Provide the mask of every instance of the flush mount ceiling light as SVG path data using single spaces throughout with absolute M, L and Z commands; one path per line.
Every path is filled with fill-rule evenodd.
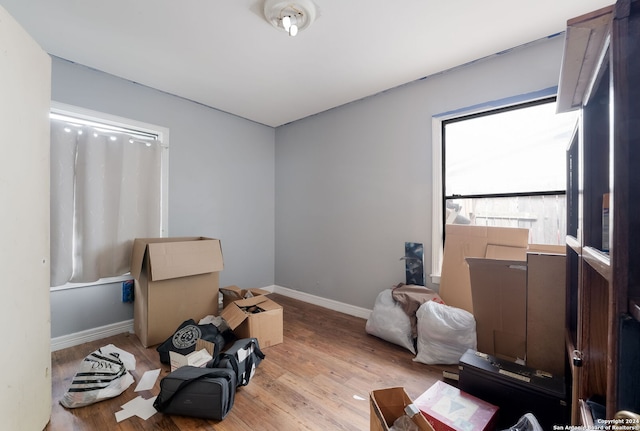
M 316 18 L 317 11 L 315 5 L 309 0 L 292 0 L 288 1 L 278 0 L 266 0 L 264 6 L 264 15 L 268 22 L 278 29 L 282 29 L 287 32 L 290 36 L 294 36 L 300 31 L 310 26 Z

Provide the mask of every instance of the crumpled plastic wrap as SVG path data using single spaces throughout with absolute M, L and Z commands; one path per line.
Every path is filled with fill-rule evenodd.
M 427 364 L 458 364 L 460 357 L 469 349 L 476 349 L 477 343 L 476 323 L 473 315 L 465 310 L 433 301 L 429 301 L 421 306 L 416 313 L 418 321 L 417 356 L 412 360 Z
M 400 305 L 392 298 L 392 289 L 386 289 L 379 293 L 375 302 L 374 307 L 365 326 L 365 331 L 369 334 L 403 347 L 416 354 L 410 319 Z

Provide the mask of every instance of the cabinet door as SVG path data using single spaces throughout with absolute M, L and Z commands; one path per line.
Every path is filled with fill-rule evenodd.
M 49 275 L 49 125 L 51 59 L 24 31 L 4 9 L 0 6 L 0 145 L 2 152 L 0 160 L 0 266 L 2 299 L 0 303 L 0 327 L 2 331 L 2 347 L 0 357 L 0 414 L 3 430 L 32 430 L 43 429 L 49 420 L 51 412 L 51 377 Z

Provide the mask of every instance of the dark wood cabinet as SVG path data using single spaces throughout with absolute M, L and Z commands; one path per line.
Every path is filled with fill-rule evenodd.
M 567 350 L 572 387 L 572 423 L 589 425 L 593 417 L 588 401 L 603 401 L 606 419 L 613 419 L 619 410 L 640 411 L 640 225 L 640 0 L 619 0 L 613 5 L 568 21 L 558 100 L 558 111 L 580 110 L 579 119 L 567 152 Z

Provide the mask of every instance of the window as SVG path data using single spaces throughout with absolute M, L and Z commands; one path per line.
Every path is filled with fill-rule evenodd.
M 440 179 L 435 183 L 442 186 L 434 198 L 440 201 L 434 210 L 434 238 L 442 239 L 434 250 L 433 268 L 439 272 L 441 265 L 445 224 L 470 224 L 491 226 L 524 227 L 529 229 L 529 243 L 550 244 L 564 244 L 566 232 L 566 149 L 575 125 L 576 113 L 556 114 L 555 97 L 525 103 L 466 114 L 434 121 L 434 127 L 440 127 L 433 144 L 441 148 L 436 154 L 441 167 L 439 171 Z
M 128 273 L 133 238 L 166 236 L 167 216 L 168 129 L 59 104 L 54 104 L 51 111 L 51 287 L 76 287 L 78 282 L 91 284 Z

